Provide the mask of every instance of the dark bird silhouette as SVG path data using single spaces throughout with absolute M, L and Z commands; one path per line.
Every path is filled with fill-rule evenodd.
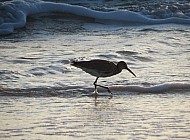
M 99 85 L 97 83 L 98 78 L 101 77 L 109 77 L 115 75 L 119 73 L 124 69 L 126 69 L 136 77 L 136 75 L 128 68 L 127 64 L 123 61 L 121 61 L 117 63 L 111 61 L 98 59 L 93 59 L 95 60 L 85 61 L 75 61 L 71 62 L 71 65 L 81 69 L 87 73 L 91 74 L 93 76 L 97 77 L 94 83 L 93 83 L 95 87 L 95 94 L 97 94 L 97 86 L 107 89 L 110 94 L 112 94 L 109 88 L 105 86 Z

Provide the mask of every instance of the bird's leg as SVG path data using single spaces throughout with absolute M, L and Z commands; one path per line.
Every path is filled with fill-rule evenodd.
M 109 87 L 104 86 L 100 85 L 96 85 L 98 84 L 95 85 L 106 89 L 107 89 L 107 90 L 111 95 L 112 93 L 109 88 Z
M 110 94 L 112 94 L 109 88 L 105 86 L 99 85 L 98 86 L 97 81 L 99 77 L 97 77 L 94 83 L 95 89 L 95 93 L 97 93 L 97 86 L 107 89 Z
M 97 77 L 94 83 L 93 83 L 95 87 L 95 91 L 94 91 L 97 96 L 97 84 L 96 84 L 99 77 Z

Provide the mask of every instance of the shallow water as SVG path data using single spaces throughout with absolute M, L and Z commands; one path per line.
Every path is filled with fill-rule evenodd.
M 167 83 L 185 83 L 189 84 L 190 70 L 190 29 L 188 25 L 171 24 L 159 25 L 151 25 L 127 26 L 115 24 L 108 25 L 95 23 L 92 19 L 82 18 L 73 15 L 65 14 L 55 13 L 48 16 L 37 16 L 29 17 L 25 28 L 17 30 L 12 34 L 7 36 L 0 36 L 0 125 L 0 139 L 91 139 L 157 139 L 162 140 L 166 139 L 181 140 L 185 140 L 190 139 L 190 88 L 173 90 L 162 91 L 157 93 L 148 92 L 142 93 L 140 92 L 113 90 L 113 96 L 111 99 L 108 93 L 99 89 L 100 96 L 96 98 L 92 96 L 93 92 L 93 83 L 96 78 L 72 66 L 68 63 L 74 58 L 88 60 L 97 58 L 115 61 L 123 60 L 127 62 L 129 67 L 138 76 L 136 77 L 125 71 L 113 77 L 105 78 L 100 78 L 98 82 L 111 88 L 117 85 L 123 87 L 131 86 L 146 87 L 167 86 Z M 121 9 L 125 7 L 117 5 Z
M 176 139 L 183 140 L 190 138 L 190 114 L 189 109 L 190 105 L 189 102 L 190 98 L 189 94 L 180 94 L 177 93 L 173 94 L 160 94 L 156 95 L 146 94 L 145 95 L 133 94 L 114 96 L 111 100 L 104 96 L 96 99 L 85 96 L 77 98 L 75 97 L 68 98 L 56 97 L 42 97 L 38 98 L 32 97 L 1 97 L 0 102 L 0 110 L 1 122 L 0 133 L 2 139 L 80 139 Z

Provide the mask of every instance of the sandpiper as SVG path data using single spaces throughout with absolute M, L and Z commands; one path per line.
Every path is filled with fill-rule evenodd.
M 93 59 L 95 60 L 85 61 L 75 61 L 75 60 L 71 62 L 71 65 L 76 67 L 80 68 L 87 73 L 91 74 L 91 75 L 96 77 L 96 79 L 94 83 L 93 83 L 95 87 L 95 93 L 97 96 L 97 86 L 107 89 L 110 94 L 112 94 L 109 88 L 105 86 L 99 85 L 97 83 L 98 78 L 101 77 L 109 77 L 117 74 L 121 72 L 123 70 L 121 69 L 126 69 L 136 77 L 136 75 L 128 68 L 127 64 L 123 61 L 121 61 L 117 63 L 111 61 L 98 59 Z

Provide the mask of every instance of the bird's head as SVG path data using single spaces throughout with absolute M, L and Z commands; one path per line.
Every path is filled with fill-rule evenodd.
M 120 71 L 123 69 L 126 69 L 136 77 L 136 76 L 128 67 L 126 63 L 127 62 L 121 61 L 119 62 L 118 62 L 117 66 Z

